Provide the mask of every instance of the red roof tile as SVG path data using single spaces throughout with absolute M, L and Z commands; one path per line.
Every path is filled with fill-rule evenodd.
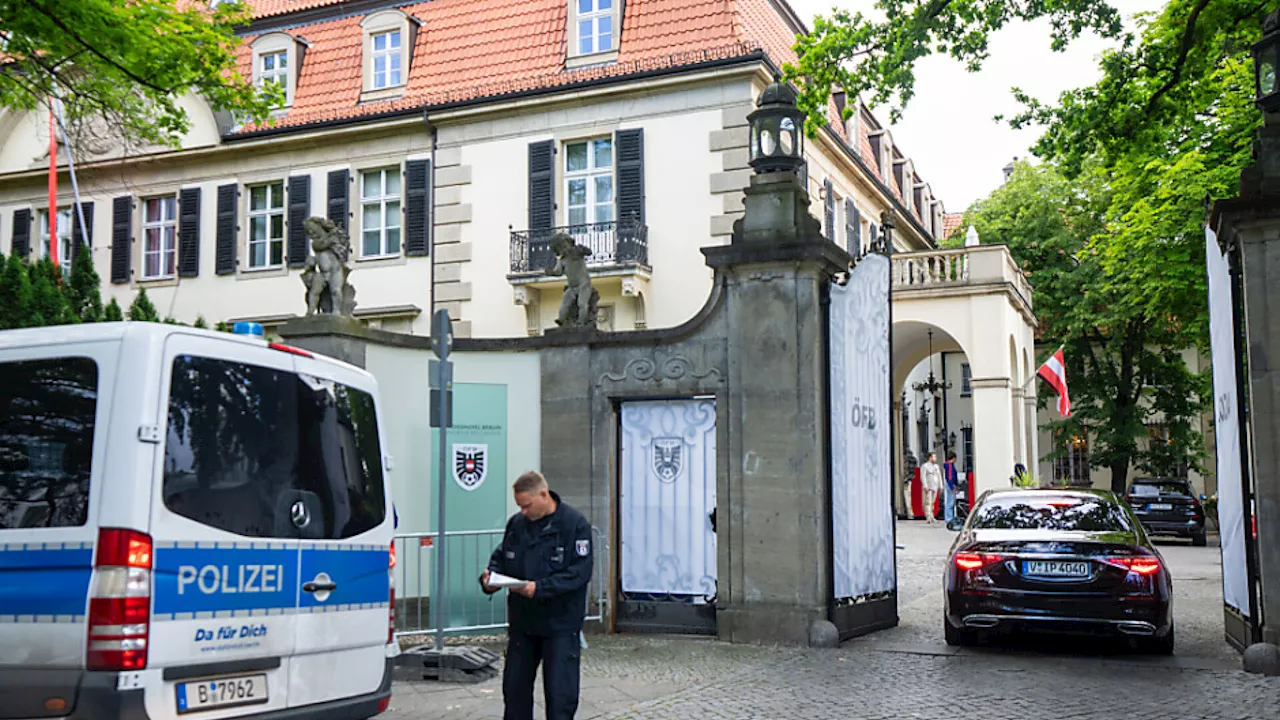
M 262 18 L 282 15 L 297 11 L 330 5 L 339 5 L 347 0 L 241 0 L 251 7 L 255 18 Z
M 964 213 L 946 213 L 943 217 L 943 228 L 942 239 L 949 238 L 962 225 Z

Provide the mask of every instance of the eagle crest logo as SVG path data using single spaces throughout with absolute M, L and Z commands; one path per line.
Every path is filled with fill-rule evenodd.
M 672 437 L 654 438 L 653 445 L 653 468 L 661 482 L 672 483 L 679 477 L 683 466 L 683 442 L 680 438 Z

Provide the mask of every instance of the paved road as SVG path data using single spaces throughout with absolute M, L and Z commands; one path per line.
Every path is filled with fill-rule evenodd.
M 1014 646 L 954 650 L 942 643 L 940 573 L 953 533 L 914 522 L 899 525 L 901 606 L 899 626 L 829 651 L 732 646 L 705 639 L 669 637 L 592 637 L 584 654 L 582 704 L 577 717 L 614 720 L 809 719 L 844 717 L 865 719 L 984 720 L 1188 718 L 1246 720 L 1280 717 L 1280 678 L 1261 678 L 1239 672 L 1239 658 L 1222 639 L 1220 576 L 1217 547 L 1196 548 L 1172 542 L 1160 548 L 1174 571 L 1179 645 L 1172 659 L 1132 655 L 1123 648 L 1033 640 Z M 415 682 L 397 683 L 388 717 L 395 720 L 501 718 L 501 681 L 494 679 L 474 686 Z

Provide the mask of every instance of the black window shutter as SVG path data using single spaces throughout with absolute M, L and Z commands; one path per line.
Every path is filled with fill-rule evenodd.
M 25 259 L 29 256 L 32 219 L 32 211 L 28 209 L 15 210 L 13 217 L 13 224 L 11 248 L 11 254 Z
M 854 205 L 853 200 L 845 199 L 846 241 L 848 251 L 855 254 L 859 253 L 861 249 L 860 224 L 860 214 Z
M 331 171 L 328 175 L 327 211 L 327 218 L 345 229 L 349 230 L 348 224 L 349 218 L 349 196 L 350 174 L 349 169 Z
M 300 267 L 304 266 L 310 250 L 304 224 L 310 213 L 310 175 L 299 175 L 288 178 L 287 231 L 287 264 L 291 267 Z
M 187 188 L 181 190 L 179 194 L 178 264 L 178 273 L 180 277 L 196 277 L 199 273 L 201 188 Z
M 869 236 L 868 241 L 869 245 L 873 246 L 880 241 L 879 230 L 876 223 L 870 221 L 869 226 Z
M 618 130 L 615 139 L 617 164 L 616 171 L 617 181 L 616 208 L 618 221 L 630 220 L 633 216 L 642 226 L 645 222 L 644 141 L 642 129 Z
M 234 274 L 237 266 L 237 243 L 238 225 L 237 220 L 238 184 L 227 184 L 217 187 L 216 229 L 215 231 L 216 253 L 215 274 L 220 275 Z
M 111 259 L 111 282 L 115 284 L 129 283 L 131 274 L 132 244 L 133 243 L 132 230 L 133 200 L 132 196 L 121 196 L 113 199 Z
M 86 249 L 92 251 L 94 218 L 94 202 L 82 202 L 78 212 L 73 204 L 72 211 L 72 262 Z M 83 213 L 84 220 L 83 233 L 80 217 Z
M 530 143 L 528 153 L 529 192 L 528 203 L 528 224 L 530 230 L 547 230 L 553 227 L 555 206 L 554 185 L 554 146 L 553 141 Z
M 801 185 L 807 194 L 808 192 L 808 166 L 807 161 L 803 161 L 797 173 Z
M 824 206 L 825 214 L 825 227 L 827 239 L 833 242 L 838 242 L 838 234 L 835 225 L 836 206 L 833 185 L 830 179 L 824 180 L 825 198 Z
M 415 160 L 405 162 L 405 186 L 406 196 L 405 219 L 405 256 L 425 256 L 429 254 L 430 242 L 430 160 Z

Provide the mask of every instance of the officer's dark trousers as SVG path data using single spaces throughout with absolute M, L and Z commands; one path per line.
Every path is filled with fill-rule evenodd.
M 580 660 L 580 641 L 578 633 L 565 633 L 549 636 L 528 635 L 511 627 L 509 634 L 504 670 L 503 685 L 505 711 L 503 720 L 534 720 L 534 682 L 538 664 L 542 664 L 544 695 L 547 720 L 571 720 L 575 715 L 579 700 Z

